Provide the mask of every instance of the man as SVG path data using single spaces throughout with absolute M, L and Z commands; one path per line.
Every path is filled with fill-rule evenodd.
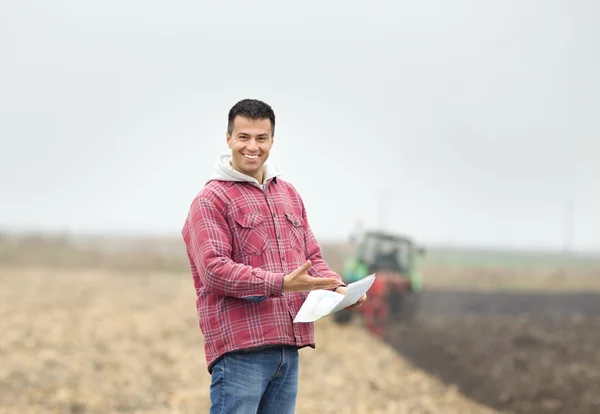
M 292 323 L 309 291 L 316 289 L 331 289 L 345 295 L 346 287 L 341 280 L 324 262 L 320 248 L 310 228 L 302 199 L 291 184 L 279 178 L 279 172 L 266 162 L 274 141 L 275 115 L 270 106 L 258 100 L 241 100 L 229 111 L 226 141 L 231 153 L 220 157 L 209 180 L 193 201 L 182 231 L 196 289 L 199 324 L 204 336 L 207 366 L 212 378 L 210 393 L 212 414 L 245 413 L 281 414 L 294 413 L 298 386 L 298 349 L 308 346 L 315 348 L 313 323 Z M 355 309 L 366 299 L 366 295 L 350 308 Z

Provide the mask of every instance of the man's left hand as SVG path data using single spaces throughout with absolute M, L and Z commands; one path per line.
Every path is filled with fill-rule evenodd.
M 344 309 L 349 310 L 354 310 L 359 308 L 364 302 L 367 298 L 367 295 L 365 294 L 355 303 L 352 305 Z M 347 287 L 341 286 L 337 288 L 336 288 L 335 292 L 344 295 L 346 295 L 347 291 Z

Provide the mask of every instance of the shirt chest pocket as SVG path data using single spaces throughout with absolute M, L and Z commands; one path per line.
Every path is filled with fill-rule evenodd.
M 235 230 L 233 234 L 235 252 L 234 256 L 253 256 L 260 255 L 265 251 L 268 246 L 267 238 L 268 234 L 265 219 L 260 213 L 246 213 L 238 216 L 234 218 L 235 224 Z
M 292 213 L 286 212 L 285 215 L 286 219 L 286 223 L 290 234 L 290 238 L 292 247 L 299 252 L 304 253 L 305 249 L 305 237 L 303 223 L 301 218 Z

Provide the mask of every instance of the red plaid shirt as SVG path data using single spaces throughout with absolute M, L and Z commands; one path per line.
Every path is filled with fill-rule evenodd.
M 272 345 L 315 346 L 313 323 L 292 323 L 308 293 L 282 293 L 283 277 L 309 260 L 313 263 L 308 273 L 316 277 L 337 277 L 343 283 L 338 275 L 328 268 L 322 257 L 321 250 L 309 226 L 304 206 L 300 196 L 292 185 L 278 178 L 273 178 L 267 182 L 265 191 L 249 182 L 211 181 L 194 199 L 182 232 L 186 246 L 197 297 L 196 303 L 200 327 L 204 336 L 206 359 L 209 371 L 220 356 L 228 352 Z

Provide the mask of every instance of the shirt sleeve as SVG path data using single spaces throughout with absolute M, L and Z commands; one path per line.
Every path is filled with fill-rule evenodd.
M 219 295 L 255 299 L 281 296 L 284 274 L 267 271 L 232 261 L 231 257 L 232 249 L 232 235 L 227 221 L 223 213 L 225 207 L 219 208 L 205 196 L 200 195 L 193 201 L 182 233 L 189 255 L 197 269 L 201 283 L 205 285 L 209 291 Z

